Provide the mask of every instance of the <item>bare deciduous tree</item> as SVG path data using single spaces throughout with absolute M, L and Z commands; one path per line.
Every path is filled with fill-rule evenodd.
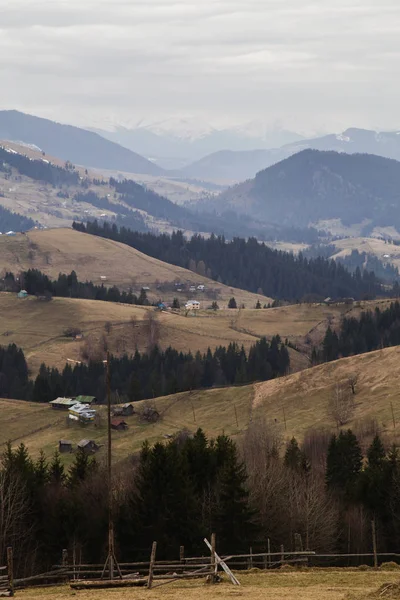
M 18 477 L 4 472 L 0 472 L 0 563 L 4 560 L 7 545 L 13 545 L 18 540 L 19 545 L 27 541 L 31 533 L 29 529 L 26 525 L 26 519 L 29 510 L 29 506 L 26 491 Z
M 336 383 L 329 399 L 328 408 L 329 415 L 333 418 L 338 426 L 342 426 L 349 421 L 354 411 L 354 402 L 350 391 L 348 387 L 338 383 Z
M 356 373 L 351 373 L 348 377 L 348 383 L 350 387 L 352 394 L 355 395 L 356 393 L 356 386 L 358 382 L 358 374 Z

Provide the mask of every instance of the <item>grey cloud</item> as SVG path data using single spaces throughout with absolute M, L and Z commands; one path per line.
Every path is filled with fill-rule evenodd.
M 229 114 L 232 120 L 264 115 L 266 105 L 272 122 L 278 118 L 285 124 L 301 120 L 301 129 L 325 126 L 377 125 L 396 127 L 398 123 L 396 106 L 400 99 L 400 85 L 394 76 L 397 70 L 400 27 L 400 9 L 397 0 L 385 0 L 380 4 L 375 0 L 265 0 L 113 0 L 37 0 L 33 9 L 31 0 L 14 0 L 2 8 L 0 27 L 0 70 L 2 77 L 2 107 L 14 107 L 75 122 L 90 122 L 94 115 L 100 120 L 112 113 L 124 120 L 144 117 L 156 120 L 166 115 L 185 113 L 204 116 L 214 123 Z M 386 107 L 380 110 L 378 97 Z

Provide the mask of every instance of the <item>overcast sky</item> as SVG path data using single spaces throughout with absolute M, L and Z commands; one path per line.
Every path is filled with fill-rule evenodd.
M 154 121 L 168 117 L 196 117 L 199 121 L 222 125 L 261 118 L 305 132 L 313 130 L 339 130 L 351 125 L 390 129 L 400 128 L 400 0 L 47 0 L 0 0 L 0 38 L 1 108 L 15 108 L 61 121 L 83 125 L 113 121 L 127 123 L 143 119 Z

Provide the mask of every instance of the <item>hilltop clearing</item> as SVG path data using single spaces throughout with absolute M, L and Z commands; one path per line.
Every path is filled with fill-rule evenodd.
M 389 440 L 398 439 L 397 426 L 400 421 L 400 410 L 396 404 L 398 381 L 400 373 L 400 349 L 396 347 L 340 360 L 267 382 L 239 387 L 212 389 L 182 393 L 149 401 L 134 402 L 136 414 L 126 418 L 129 428 L 126 432 L 113 432 L 113 443 L 117 459 L 121 459 L 138 450 L 145 439 L 154 442 L 174 434 L 183 429 L 194 431 L 201 426 L 208 436 L 215 436 L 223 432 L 237 440 L 241 438 L 251 423 L 259 423 L 265 421 L 276 434 L 287 440 L 295 435 L 301 441 L 308 429 L 314 428 L 333 433 L 337 431 L 336 423 L 330 414 L 328 404 L 336 385 L 345 383 L 350 375 L 355 373 L 358 378 L 354 400 L 354 412 L 344 425 L 345 429 L 352 428 L 365 446 L 377 431 Z M 83 428 L 67 425 L 66 413 L 52 410 L 48 406 L 12 400 L 3 400 L 0 404 L 0 444 L 11 438 L 15 444 L 22 440 L 35 455 L 42 448 L 48 453 L 53 452 L 62 437 L 77 443 L 82 437 L 89 437 L 104 445 L 106 437 L 105 419 L 100 419 L 100 425 Z M 151 424 L 142 422 L 139 416 L 142 408 L 149 405 L 154 406 L 162 417 L 158 422 Z M 105 407 L 100 407 L 99 411 L 104 416 Z M 105 450 L 101 448 L 99 456 L 103 456 Z

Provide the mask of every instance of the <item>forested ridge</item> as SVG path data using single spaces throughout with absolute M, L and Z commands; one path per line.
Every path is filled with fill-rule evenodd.
M 268 380 L 286 374 L 291 364 L 287 348 L 281 341 L 280 336 L 274 336 L 270 342 L 263 338 L 257 341 L 248 352 L 233 342 L 228 347 L 220 346 L 213 353 L 210 348 L 206 353 L 182 353 L 170 347 L 163 351 L 156 346 L 150 351 L 141 353 L 137 350 L 133 356 L 124 355 L 120 357 L 110 356 L 111 390 L 123 401 L 134 401 L 168 395 L 190 390 Z M 102 354 L 96 360 L 74 365 L 66 364 L 62 371 L 42 364 L 39 373 L 33 382 L 29 380 L 28 367 L 22 350 L 12 344 L 7 347 L 0 347 L 0 397 L 48 402 L 59 396 L 95 395 L 102 402 L 105 398 L 105 374 Z
M 35 225 L 35 221 L 18 213 L 12 212 L 5 208 L 0 205 L 0 232 L 3 233 L 10 231 L 20 232 L 25 231 L 32 229 Z
M 400 303 L 397 301 L 390 304 L 388 308 L 382 310 L 377 306 L 374 311 L 363 311 L 359 318 L 351 317 L 343 317 L 338 332 L 328 327 L 323 341 L 321 353 L 314 351 L 314 358 L 328 361 L 372 351 L 382 348 L 400 345 Z
M 400 162 L 371 154 L 348 154 L 344 152 L 324 151 L 305 149 L 259 172 L 254 179 L 224 192 L 215 200 L 218 205 L 230 206 L 237 195 L 236 203 L 247 203 L 249 207 L 248 212 L 267 222 L 306 227 L 311 223 L 317 223 L 321 220 L 339 219 L 347 226 L 369 219 L 368 228 L 389 226 L 400 227 L 399 208 Z
M 120 291 L 117 286 L 107 287 L 102 284 L 97 285 L 90 281 L 79 282 L 76 272 L 72 270 L 70 274 L 64 274 L 60 273 L 57 280 L 52 280 L 38 269 L 28 269 L 30 270 L 20 272 L 17 276 L 10 272 L 6 272 L 4 277 L 0 282 L 0 291 L 13 292 L 18 292 L 23 289 L 30 295 L 42 296 L 50 300 L 52 296 L 88 299 L 137 305 L 149 305 L 150 303 L 147 298 L 146 290 L 142 289 L 139 295 L 133 294 L 132 291 Z
M 78 185 L 80 181 L 79 173 L 72 167 L 68 169 L 54 164 L 43 158 L 40 160 L 30 158 L 14 151 L 8 150 L 0 146 L 0 162 L 18 170 L 19 173 L 35 180 L 44 181 L 55 186 L 66 185 Z
M 344 267 L 334 261 L 322 258 L 308 259 L 301 255 L 297 257 L 290 253 L 274 250 L 252 238 L 246 239 L 236 238 L 228 242 L 224 236 L 211 235 L 208 239 L 196 234 L 188 241 L 180 230 L 171 235 L 165 234 L 141 233 L 106 223 L 101 225 L 96 221 L 85 224 L 72 223 L 76 230 L 111 239 L 124 243 L 148 255 L 181 267 L 188 268 L 228 285 L 280 299 L 291 301 L 299 301 L 304 298 L 323 299 L 328 296 L 335 298 L 339 297 L 370 298 L 382 293 L 382 286 L 372 272 L 356 270 L 355 274 L 350 274 Z

